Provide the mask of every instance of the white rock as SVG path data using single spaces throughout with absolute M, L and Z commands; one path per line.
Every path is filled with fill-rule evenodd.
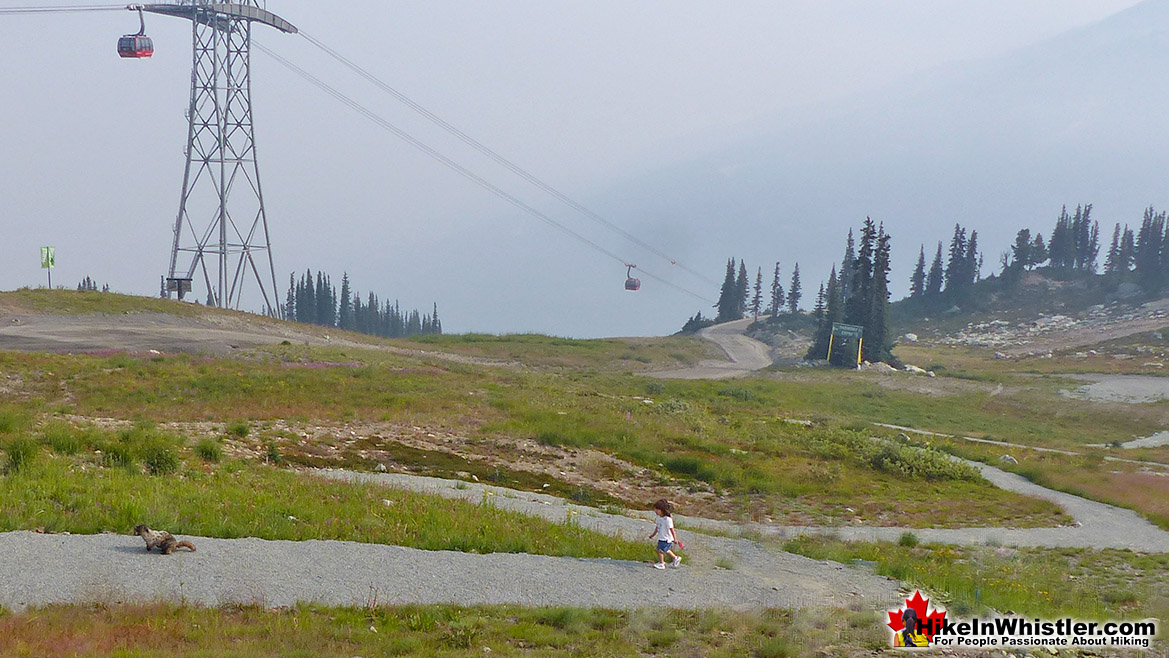
M 907 333 L 902 337 L 908 342 L 914 343 L 919 341 L 919 337 L 915 333 Z

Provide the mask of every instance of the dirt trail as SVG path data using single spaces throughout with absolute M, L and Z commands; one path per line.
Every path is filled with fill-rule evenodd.
M 704 360 L 694 367 L 685 369 L 652 373 L 653 377 L 672 379 L 722 379 L 743 376 L 772 365 L 769 345 L 748 337 L 742 334 L 754 320 L 747 319 L 716 325 L 699 331 L 699 336 L 718 345 L 727 355 L 728 361 Z

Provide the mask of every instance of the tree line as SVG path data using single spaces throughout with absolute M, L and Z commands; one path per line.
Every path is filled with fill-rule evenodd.
M 727 263 L 725 276 L 715 308 L 718 312 L 712 322 L 727 322 L 742 319 L 749 314 L 757 320 L 761 314 L 775 318 L 785 312 L 794 314 L 800 311 L 799 303 L 802 297 L 802 285 L 800 277 L 799 264 L 795 264 L 787 290 L 782 284 L 780 262 L 775 263 L 772 282 L 769 289 L 765 289 L 762 268 L 758 268 L 752 287 L 748 277 L 748 268 L 743 260 L 737 261 L 732 257 Z M 690 322 L 704 320 L 700 311 Z
M 367 334 L 393 338 L 427 334 L 442 334 L 442 327 L 435 303 L 431 313 L 423 314 L 416 310 L 404 311 L 396 300 L 392 303 L 382 300 L 372 292 L 368 293 L 364 301 L 359 293 L 353 292 L 347 273 L 343 273 L 340 292 L 333 286 L 330 275 L 308 270 L 298 279 L 290 273 L 288 293 L 283 308 L 284 316 L 287 320 L 354 331 Z
M 888 309 L 890 294 L 888 277 L 891 267 L 891 237 L 885 230 L 883 223 L 877 224 L 867 217 L 861 228 L 859 249 L 851 228 L 846 241 L 845 253 L 838 271 L 835 265 L 831 268 L 827 284 L 820 285 L 813 314 L 817 321 L 817 329 L 805 358 L 812 359 L 823 359 L 827 357 L 830 340 L 834 341 L 833 360 L 838 363 L 850 363 L 856 351 L 850 340 L 837 342 L 831 339 L 833 326 L 839 323 L 863 326 L 862 358 L 870 362 L 894 360 L 889 332 Z

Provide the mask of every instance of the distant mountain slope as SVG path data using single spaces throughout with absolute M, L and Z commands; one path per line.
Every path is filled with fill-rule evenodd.
M 979 231 L 989 271 L 1017 228 L 1028 226 L 1048 234 L 1062 203 L 1094 202 L 1100 222 L 1139 222 L 1141 207 L 1169 203 L 1169 124 L 1164 117 L 1169 101 L 1169 1 L 1148 0 L 1120 14 L 1044 43 L 992 60 L 954 65 L 865 95 L 744 126 L 742 139 L 701 158 L 659 171 L 599 195 L 601 202 L 646 219 L 649 226 L 706 226 L 703 247 L 718 253 L 746 255 L 749 263 L 763 259 L 800 260 L 810 289 L 842 254 L 844 233 L 867 215 L 887 223 L 895 241 L 894 293 L 903 293 L 919 244 L 947 239 L 955 221 Z

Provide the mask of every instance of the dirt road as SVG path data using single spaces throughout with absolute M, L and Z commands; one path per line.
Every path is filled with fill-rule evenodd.
M 717 325 L 701 330 L 699 336 L 718 345 L 727 356 L 728 361 L 714 360 L 705 360 L 692 368 L 654 373 L 654 377 L 670 379 L 722 379 L 743 376 L 772 365 L 769 346 L 757 340 L 747 337 L 743 333 L 753 320 L 748 318 L 741 320 Z

